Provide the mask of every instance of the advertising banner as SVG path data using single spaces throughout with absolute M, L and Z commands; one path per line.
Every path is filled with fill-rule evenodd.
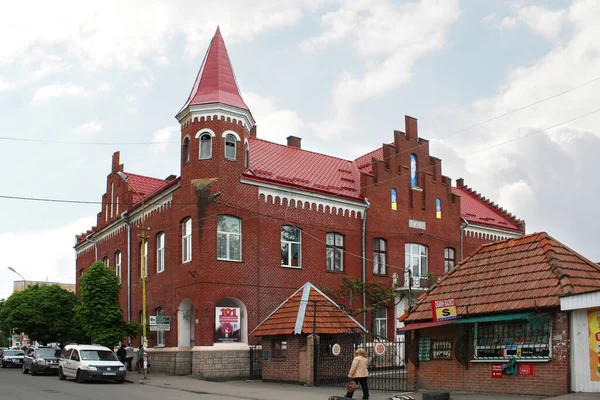
M 214 343 L 233 343 L 242 341 L 241 340 L 240 308 L 234 307 L 215 307 L 215 336 Z
M 588 310 L 588 325 L 589 335 L 590 369 L 590 375 L 591 381 L 600 381 L 600 308 L 595 310 Z
M 436 322 L 450 320 L 457 318 L 457 312 L 455 303 L 455 299 L 443 299 L 439 300 L 432 300 L 431 303 L 432 312 L 433 316 L 433 320 Z

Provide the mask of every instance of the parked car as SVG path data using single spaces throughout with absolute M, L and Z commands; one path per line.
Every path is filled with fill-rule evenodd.
M 60 380 L 64 380 L 69 377 L 75 378 L 78 383 L 82 383 L 89 380 L 111 380 L 120 383 L 124 382 L 126 374 L 126 368 L 118 359 L 113 351 L 106 347 L 98 345 L 67 345 L 64 350 L 64 354 L 60 358 L 58 370 L 58 376 Z
M 23 359 L 25 354 L 22 350 L 4 350 L 0 358 L 0 363 L 3 368 L 12 367 L 21 367 L 23 363 Z
M 56 374 L 58 370 L 59 361 L 61 353 L 60 349 L 49 347 L 32 347 L 27 350 L 23 362 L 22 370 L 24 374 L 30 371 L 32 376 L 42 373 L 49 373 Z

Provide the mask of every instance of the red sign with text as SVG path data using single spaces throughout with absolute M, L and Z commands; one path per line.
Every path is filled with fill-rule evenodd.
M 502 364 L 492 364 L 492 378 L 502 378 Z
M 518 375 L 533 375 L 533 364 L 518 364 Z

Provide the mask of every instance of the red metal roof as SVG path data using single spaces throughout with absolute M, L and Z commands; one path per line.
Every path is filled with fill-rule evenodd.
M 241 97 L 225 44 L 220 32 L 218 27 L 208 49 L 202 64 L 191 92 L 182 110 L 191 105 L 195 105 L 211 103 L 221 103 L 237 107 L 242 109 L 249 110 Z
M 126 172 L 124 173 L 128 178 L 128 182 L 131 187 L 135 188 L 144 199 L 144 200 L 153 194 L 159 191 L 171 183 L 171 181 L 139 175 Z M 141 200 L 135 191 L 133 191 L 133 202 L 136 203 Z
M 362 199 L 360 192 L 360 174 L 354 163 L 350 161 L 293 147 L 278 144 L 255 138 L 249 138 L 250 154 L 249 175 L 267 181 L 279 184 L 304 188 L 309 190 L 348 197 L 358 200 Z
M 332 334 L 345 333 L 357 330 L 367 332 L 356 320 L 340 308 L 337 304 L 308 281 L 287 299 L 251 332 L 251 336 L 269 336 L 299 334 L 312 334 L 316 322 L 316 334 Z
M 454 298 L 459 316 L 555 308 L 560 306 L 560 296 L 589 292 L 600 289 L 600 266 L 588 260 L 545 233 L 534 233 L 517 238 L 496 242 L 483 246 L 472 255 L 443 277 L 410 311 L 404 322 L 432 320 L 430 301 L 435 300 Z
M 372 159 L 373 157 L 380 160 L 384 160 L 383 151 L 383 147 L 381 147 L 364 155 L 354 160 L 355 165 L 356 165 L 360 172 L 364 172 L 367 173 L 372 174 Z
M 514 217 L 493 203 L 484 198 L 476 192 L 465 186 L 461 187 L 453 187 L 452 192 L 461 197 L 461 216 L 470 223 L 484 225 L 521 232 L 525 231 L 519 225 Z

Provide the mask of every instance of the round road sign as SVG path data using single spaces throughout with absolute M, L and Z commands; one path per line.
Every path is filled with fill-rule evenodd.
M 332 355 L 337 356 L 339 356 L 341 353 L 341 348 L 340 344 L 336 343 L 334 344 L 333 344 L 331 349 Z

